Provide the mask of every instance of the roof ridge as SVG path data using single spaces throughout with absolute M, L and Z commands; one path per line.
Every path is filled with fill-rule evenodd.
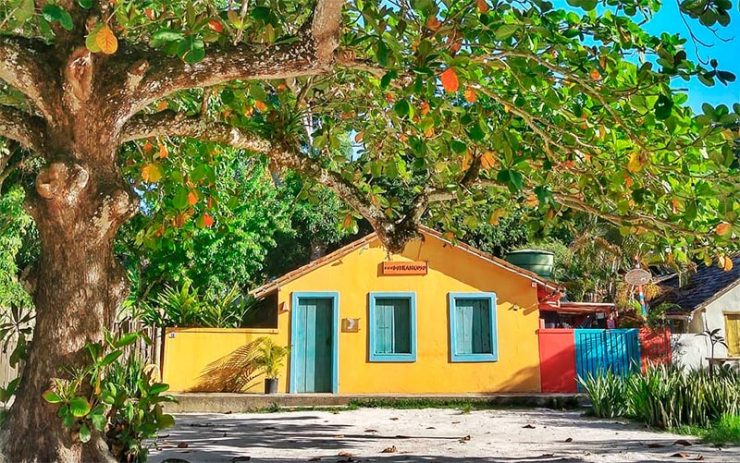
M 248 293 L 256 297 L 262 296 L 307 273 L 345 256 L 362 246 L 371 242 L 377 238 L 377 232 L 372 232 L 322 257 L 308 263 L 256 288 Z M 504 260 L 461 241 L 454 242 L 444 237 L 442 233 L 428 226 L 420 225 L 418 230 L 423 234 L 429 235 L 464 251 L 472 254 L 481 259 L 536 282 L 550 288 L 559 289 L 560 285 L 535 273 L 517 266 Z

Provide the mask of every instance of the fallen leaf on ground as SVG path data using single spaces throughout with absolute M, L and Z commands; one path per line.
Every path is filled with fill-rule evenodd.
M 703 455 L 698 455 L 697 457 L 692 459 L 693 460 L 700 461 L 704 460 L 704 459 Z
M 389 419 L 395 421 L 399 419 L 398 417 L 392 417 Z
M 337 456 L 342 457 L 352 457 L 354 456 L 351 452 L 345 451 L 340 451 Z
M 189 444 L 184 442 L 181 442 L 177 444 L 177 448 L 188 448 L 189 446 Z
M 569 443 L 573 441 L 573 438 L 569 437 L 565 439 L 565 442 Z
M 694 445 L 692 443 L 685 439 L 679 439 L 674 442 L 674 445 L 690 446 Z
M 531 425 L 532 424 L 528 424 L 524 426 L 521 428 L 528 429 L 535 429 L 535 426 Z
M 671 455 L 670 455 L 671 457 L 680 458 L 688 458 L 690 455 L 688 453 L 682 452 L 678 452 Z
M 388 447 L 382 450 L 381 453 L 396 453 L 397 451 L 397 450 L 396 446 L 390 446 L 392 447 Z

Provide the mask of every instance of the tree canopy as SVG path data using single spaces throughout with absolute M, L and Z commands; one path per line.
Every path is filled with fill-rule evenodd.
M 329 188 L 354 212 L 344 219 L 349 230 L 360 217 L 370 223 L 390 253 L 400 252 L 423 218 L 445 226 L 454 234 L 456 221 L 497 223 L 515 213 L 519 221 L 546 227 L 576 211 L 613 223 L 621 234 L 637 236 L 668 260 L 685 261 L 694 255 L 730 268 L 726 255 L 737 250 L 739 105 L 705 106 L 695 115 L 677 84 L 688 79 L 727 86 L 736 79 L 716 61 L 694 62 L 687 52 L 687 39 L 675 34 L 650 35 L 641 23 L 661 7 L 659 0 L 568 0 L 567 9 L 542 0 L 304 0 L 0 0 L 0 135 L 10 143 L 0 154 L 2 193 L 17 183 L 26 188 L 25 205 L 38 230 L 41 257 L 26 279 L 37 309 L 37 327 L 8 424 L 14 429 L 7 447 L 12 460 L 104 460 L 99 435 L 84 433 L 93 444 L 84 446 L 61 427 L 39 397 L 63 365 L 81 369 L 89 357 L 84 347 L 92 340 L 98 343 L 129 288 L 124 269 L 113 255 L 113 243 L 119 228 L 138 212 L 152 221 L 143 241 L 183 237 L 191 230 L 219 230 L 227 224 L 237 204 L 220 203 L 217 192 L 224 182 L 250 182 L 248 177 L 221 178 L 213 162 L 228 148 L 244 167 L 264 165 L 276 183 L 290 170 Z M 731 0 L 684 0 L 679 7 L 688 27 L 724 27 L 730 22 Z M 30 447 L 25 439 L 33 430 L 44 438 Z

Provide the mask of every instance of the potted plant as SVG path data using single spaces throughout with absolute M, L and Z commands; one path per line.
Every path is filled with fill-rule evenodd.
M 278 380 L 280 371 L 283 366 L 289 351 L 288 347 L 276 345 L 270 338 L 262 338 L 257 356 L 255 360 L 256 365 L 262 370 L 265 375 L 265 394 L 275 394 L 278 390 Z

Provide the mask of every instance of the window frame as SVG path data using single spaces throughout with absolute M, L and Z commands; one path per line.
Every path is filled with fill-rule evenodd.
M 417 333 L 416 326 L 417 322 L 416 313 L 416 292 L 371 292 L 368 294 L 369 300 L 369 314 L 368 318 L 369 328 L 368 349 L 370 362 L 415 362 L 417 357 Z M 376 327 L 377 316 L 376 309 L 376 300 L 385 298 L 400 299 L 409 299 L 410 353 L 395 353 L 391 354 L 383 353 L 377 353 L 375 350 L 376 336 L 377 338 Z
M 454 363 L 475 362 L 498 362 L 498 339 L 497 326 L 496 293 L 492 292 L 453 292 L 448 295 L 449 315 L 450 361 Z M 457 340 L 457 321 L 456 316 L 457 300 L 461 299 L 483 299 L 488 300 L 489 306 L 489 327 L 491 335 L 491 353 L 461 354 L 456 352 Z

